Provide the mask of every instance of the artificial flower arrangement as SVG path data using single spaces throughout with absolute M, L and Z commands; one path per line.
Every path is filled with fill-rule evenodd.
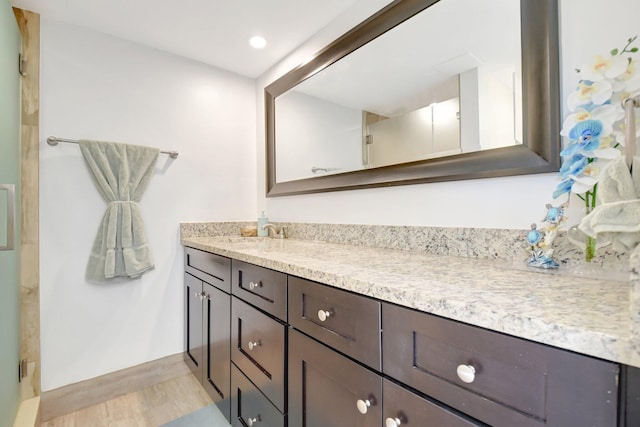
M 563 160 L 559 173 L 561 181 L 552 195 L 555 200 L 567 194 L 567 201 L 557 206 L 547 205 L 548 213 L 544 220 L 549 225 L 544 229 L 539 231 L 534 223 L 526 239 L 532 250 L 531 255 L 527 262 L 531 266 L 545 268 L 557 268 L 558 264 L 552 258 L 553 251 L 551 244 L 559 226 L 564 222 L 564 209 L 568 206 L 572 193 L 584 202 L 587 215 L 593 210 L 597 203 L 597 194 L 600 171 L 607 163 L 621 155 L 621 151 L 624 147 L 624 112 L 622 100 L 640 93 L 640 62 L 634 58 L 639 49 L 633 46 L 638 36 L 629 39 L 623 49 L 614 49 L 606 56 L 597 56 L 594 63 L 575 70 L 580 76 L 577 89 L 568 96 L 567 105 L 570 113 L 563 123 L 561 135 L 568 138 L 569 142 L 560 154 Z M 585 236 L 585 258 L 588 262 L 594 257 L 596 241 L 593 237 Z

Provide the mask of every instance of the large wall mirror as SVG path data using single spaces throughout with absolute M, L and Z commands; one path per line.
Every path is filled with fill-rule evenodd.
M 396 0 L 317 54 L 314 59 L 294 69 L 265 88 L 267 156 L 267 197 L 372 187 L 549 172 L 558 170 L 560 144 L 558 16 L 558 0 Z

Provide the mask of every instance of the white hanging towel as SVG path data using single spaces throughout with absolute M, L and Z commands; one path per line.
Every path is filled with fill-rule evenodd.
M 631 173 L 623 155 L 619 156 L 602 169 L 598 187 L 598 204 L 591 213 L 582 219 L 579 228 L 586 234 L 605 244 L 611 243 L 616 251 L 624 252 L 633 250 L 640 242 L 640 161 L 639 157 L 633 157 L 632 169 L 636 173 Z
M 93 176 L 99 192 L 108 204 L 93 245 L 86 271 L 86 279 L 102 281 L 117 277 L 137 278 L 154 268 L 151 252 L 145 236 L 144 226 L 138 203 L 141 199 L 152 175 L 159 153 L 157 148 L 97 141 L 81 140 L 79 144 L 84 158 Z

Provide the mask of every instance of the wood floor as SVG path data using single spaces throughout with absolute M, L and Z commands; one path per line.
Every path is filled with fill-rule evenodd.
M 69 414 L 57 417 L 43 423 L 40 427 L 156 427 L 194 411 L 213 402 L 192 374 L 187 374 L 166 381 L 80 410 Z

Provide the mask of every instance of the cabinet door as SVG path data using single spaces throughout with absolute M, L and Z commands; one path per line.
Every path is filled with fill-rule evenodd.
M 184 303 L 185 307 L 184 311 L 185 319 L 185 361 L 198 380 L 202 382 L 203 364 L 203 355 L 202 300 L 202 282 L 198 279 L 185 272 L 184 279 Z
M 289 329 L 289 421 L 290 426 L 321 427 L 380 427 L 382 420 L 382 380 L 380 376 L 299 332 Z
M 226 418 L 230 421 L 230 303 L 230 296 L 208 283 L 203 283 L 204 301 L 203 323 L 204 347 L 203 386 Z
M 471 420 L 458 415 L 399 386 L 385 379 L 383 384 L 384 392 L 384 407 L 383 414 L 385 427 L 476 427 L 481 425 Z

